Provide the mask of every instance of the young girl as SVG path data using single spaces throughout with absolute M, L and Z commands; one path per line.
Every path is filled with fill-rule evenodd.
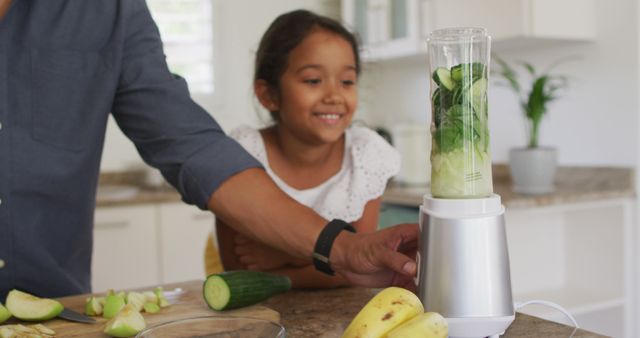
M 293 198 L 313 209 L 328 220 L 336 218 L 350 222 L 360 233 L 376 231 L 380 202 L 387 180 L 399 171 L 400 156 L 385 140 L 368 128 L 350 126 L 357 104 L 357 83 L 360 67 L 356 38 L 336 21 L 304 10 L 298 10 L 281 15 L 274 21 L 263 36 L 258 49 L 255 63 L 254 92 L 262 106 L 269 111 L 275 123 L 271 126 L 260 130 L 241 127 L 229 133 L 263 164 L 268 173 L 281 189 Z M 221 257 L 225 270 L 251 269 L 289 275 L 295 288 L 322 288 L 346 285 L 345 280 L 338 276 L 332 277 L 317 271 L 310 262 L 300 260 L 238 234 L 218 218 L 216 226 Z M 286 213 L 288 210 L 273 210 L 274 213 Z

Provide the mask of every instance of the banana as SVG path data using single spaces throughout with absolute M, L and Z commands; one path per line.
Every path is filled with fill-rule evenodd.
M 424 309 L 422 303 L 416 295 L 410 291 L 402 288 L 394 287 L 388 287 L 380 292 L 369 301 L 355 317 L 345 331 L 342 338 L 380 338 L 399 325 L 415 316 L 424 313 Z
M 398 326 L 387 334 L 384 338 L 413 338 L 417 337 L 426 338 L 446 338 L 448 335 L 448 325 L 446 319 L 436 312 L 426 312 L 415 317 Z

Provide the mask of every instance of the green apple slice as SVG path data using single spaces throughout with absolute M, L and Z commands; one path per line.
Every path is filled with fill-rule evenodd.
M 103 311 L 103 307 L 102 305 L 97 297 L 91 296 L 93 297 L 88 298 L 86 303 L 85 306 L 85 314 L 89 315 L 90 316 L 97 316 L 101 315 Z
M 62 304 L 56 300 L 37 297 L 14 289 L 9 292 L 6 301 L 6 307 L 12 315 L 19 319 L 27 321 L 41 321 L 48 320 L 57 316 L 64 308 Z
M 2 323 L 9 319 L 12 316 L 10 311 L 0 303 L 0 323 Z
M 114 295 L 107 295 L 105 303 L 103 310 L 103 317 L 109 319 L 114 318 L 121 309 L 125 306 L 125 301 L 124 296 L 120 295 L 112 294 Z
M 127 304 L 131 304 L 137 311 L 141 311 L 142 310 L 146 300 L 146 297 L 141 293 L 132 291 L 127 294 L 127 299 L 126 297 Z
M 164 294 L 162 287 L 156 287 L 154 290 L 154 292 L 158 299 L 158 305 L 162 308 L 169 306 L 169 303 Z
M 128 304 L 112 319 L 108 322 L 106 324 L 104 331 L 107 335 L 114 337 L 132 337 L 145 328 L 146 324 L 144 318 L 132 305 Z
M 145 303 L 153 303 L 157 304 L 158 302 L 158 298 L 154 292 L 152 291 L 147 291 L 143 292 L 143 296 L 144 295 L 146 300 Z
M 145 303 L 143 307 L 144 307 L 144 311 L 148 313 L 156 313 L 160 311 L 160 308 L 158 304 L 149 302 L 147 303 Z

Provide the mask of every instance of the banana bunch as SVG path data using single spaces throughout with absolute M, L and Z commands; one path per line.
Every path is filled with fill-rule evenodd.
M 416 295 L 408 290 L 396 287 L 390 287 L 385 289 L 372 298 L 355 317 L 345 331 L 342 338 L 413 338 L 417 337 L 426 338 L 446 338 L 448 334 L 448 325 L 446 321 L 440 314 L 433 312 L 425 312 L 422 303 Z

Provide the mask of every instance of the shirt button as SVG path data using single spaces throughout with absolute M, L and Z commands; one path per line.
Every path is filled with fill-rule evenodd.
M 1 259 L 0 260 L 0 269 L 2 269 L 5 265 L 5 261 Z

